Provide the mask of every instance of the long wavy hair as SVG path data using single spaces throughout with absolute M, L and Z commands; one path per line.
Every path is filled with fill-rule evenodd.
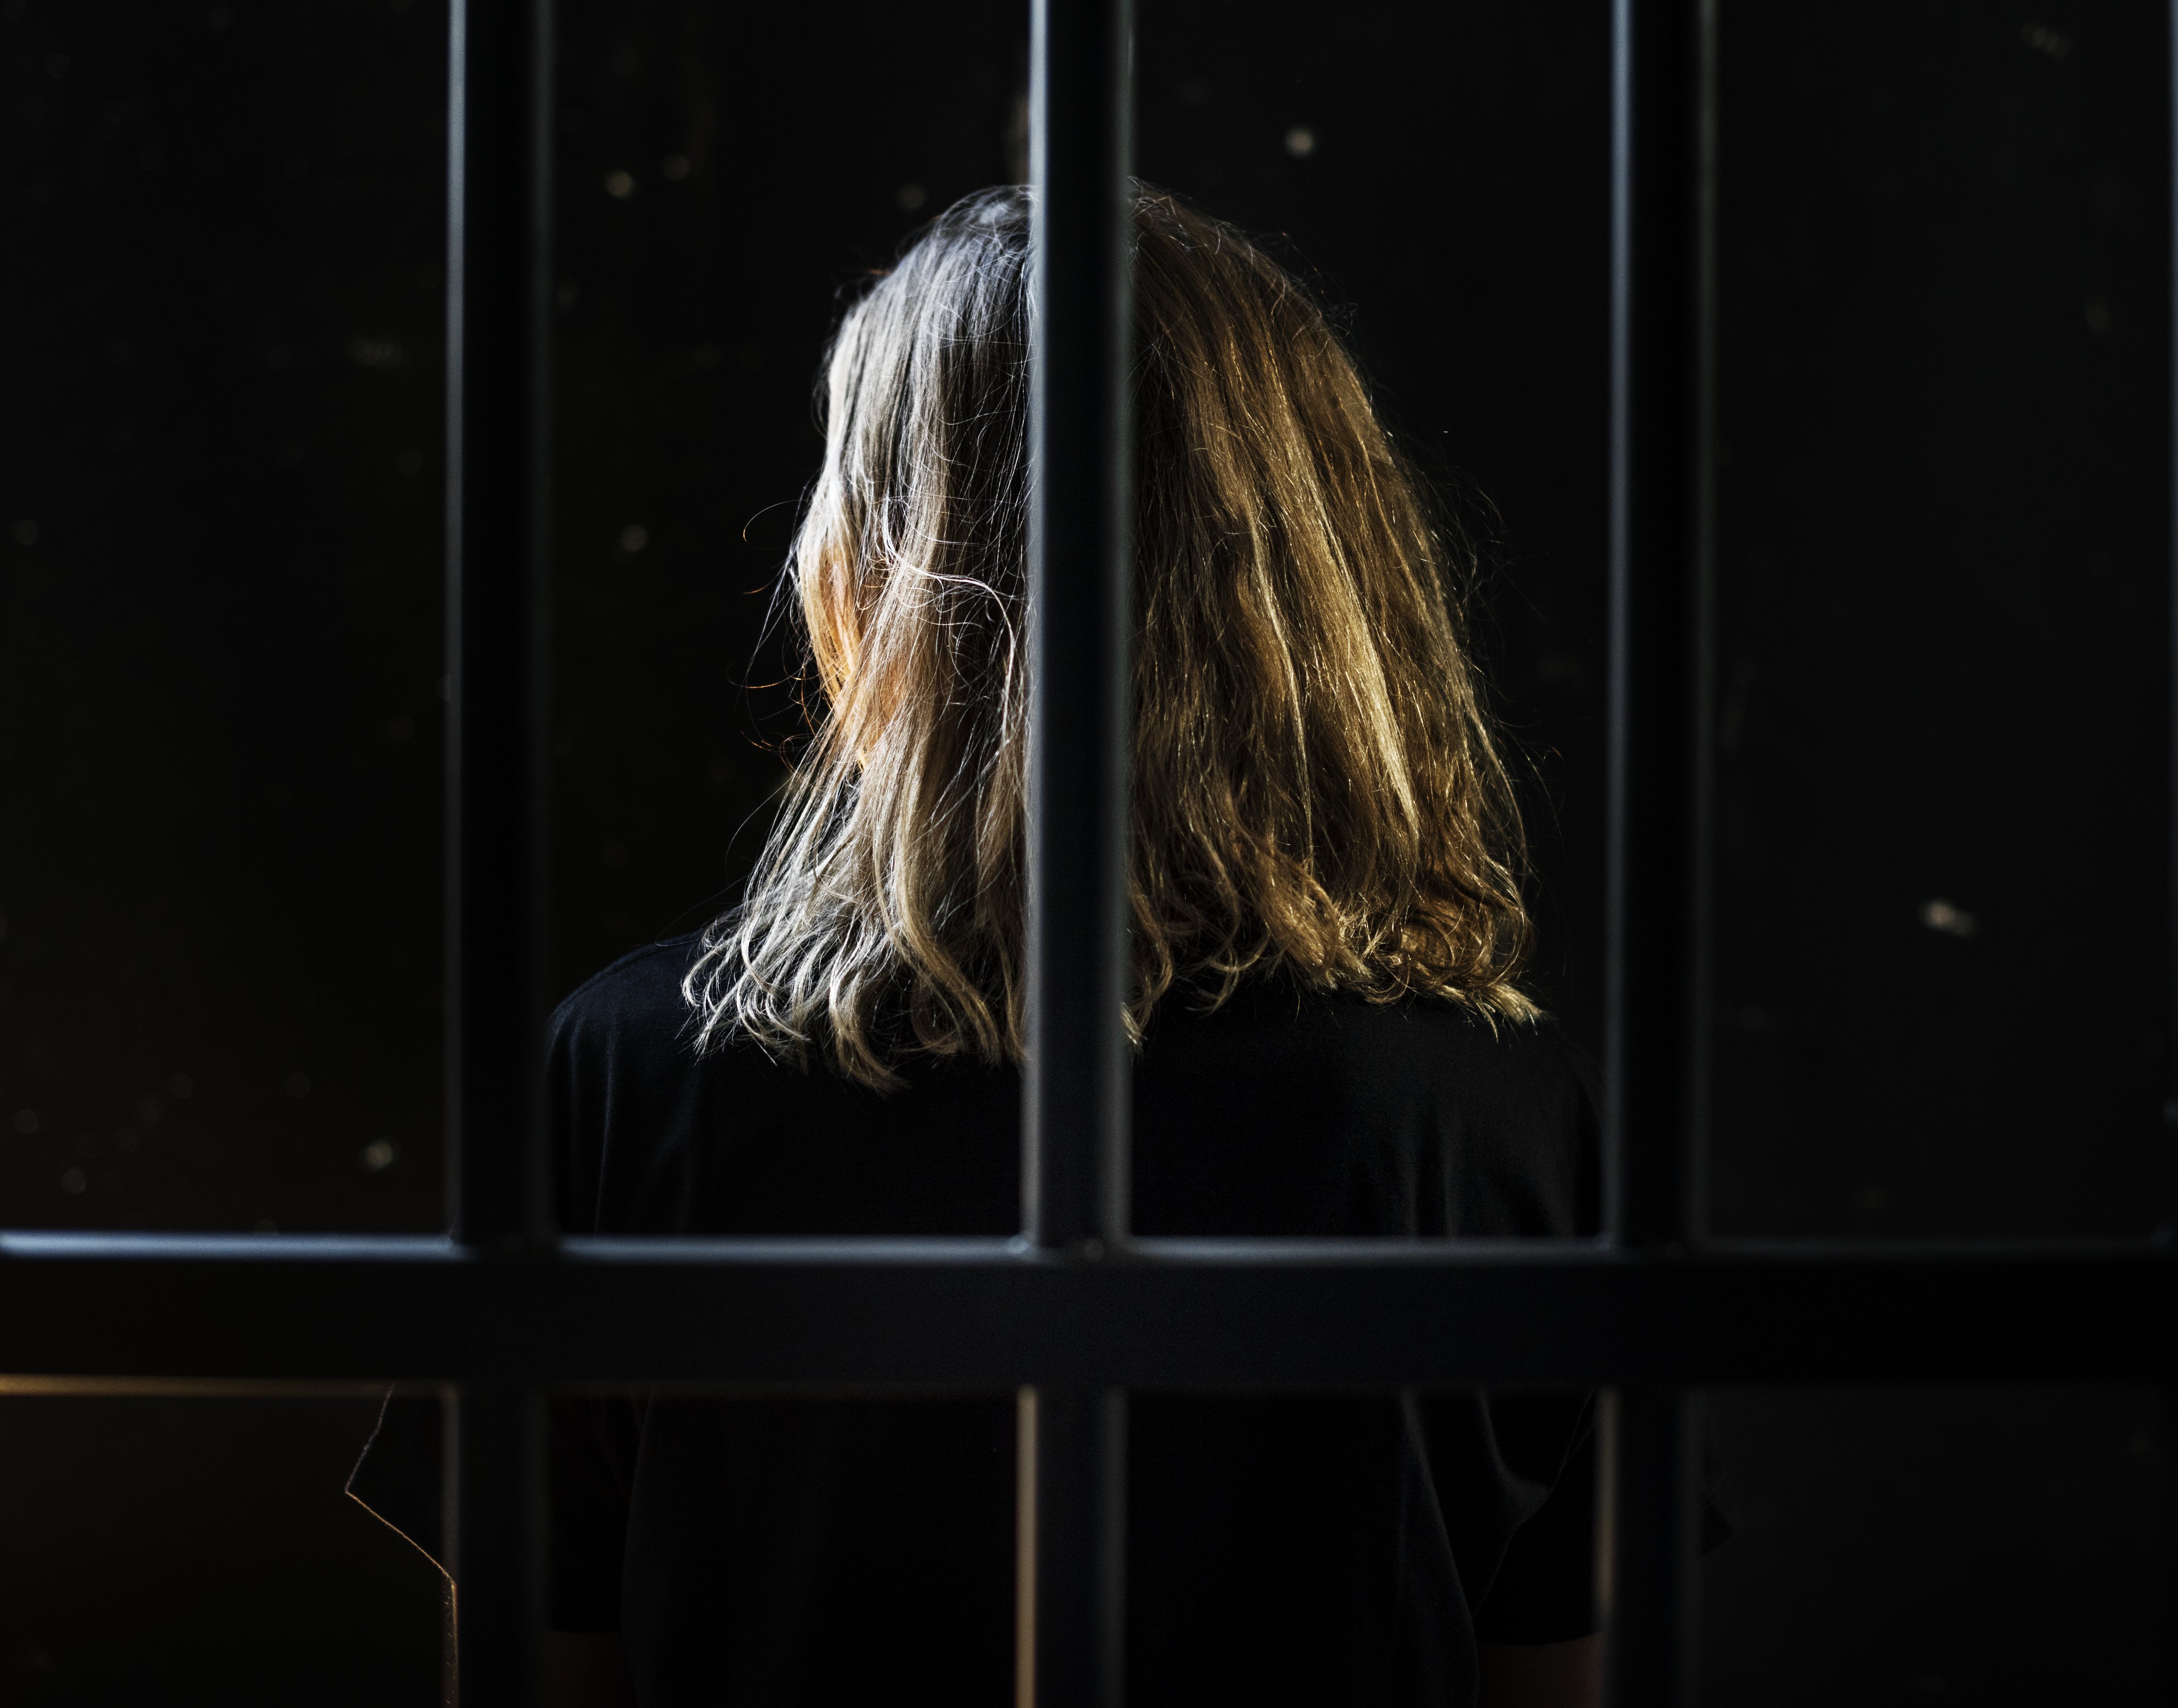
M 1132 973 L 1126 1020 L 1136 1041 L 1168 993 L 1215 1006 L 1245 977 L 1273 972 L 1384 1003 L 1426 994 L 1515 1021 L 1536 1012 L 1516 983 L 1531 941 L 1516 805 L 1463 638 L 1452 583 L 1468 555 L 1380 421 L 1355 364 L 1310 292 L 1237 230 L 1146 187 L 1136 198 L 1133 725 L 1129 852 Z M 819 1052 L 847 1077 L 884 1087 L 911 1054 L 1019 1061 L 1024 1045 L 1026 424 L 1030 315 L 1028 192 L 1009 188 L 971 194 L 936 219 L 845 315 L 824 371 L 825 455 L 786 568 L 816 678 L 812 736 L 740 904 L 711 925 L 684 988 L 707 1048 L 739 1037 L 796 1060 Z

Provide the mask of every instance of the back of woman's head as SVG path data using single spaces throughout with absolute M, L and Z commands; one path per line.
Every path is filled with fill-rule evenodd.
M 1447 586 L 1457 550 L 1376 416 L 1353 362 L 1309 293 L 1237 231 L 1146 189 L 1136 211 L 1134 705 L 1129 872 L 1135 1035 L 1168 992 L 1221 1002 L 1243 977 L 1272 972 L 1382 1000 L 1431 994 L 1512 1020 L 1534 1012 L 1514 983 L 1529 944 L 1518 821 Z M 849 1076 L 881 1086 L 910 1053 L 1018 1060 L 1024 1036 L 1026 429 L 1030 320 L 1027 193 L 1012 189 L 975 194 L 944 213 L 848 313 L 834 343 L 825 387 L 826 452 L 789 567 L 823 698 L 815 731 L 741 905 L 714 925 L 686 988 L 709 1045 L 737 1035 L 794 1058 L 819 1048 Z

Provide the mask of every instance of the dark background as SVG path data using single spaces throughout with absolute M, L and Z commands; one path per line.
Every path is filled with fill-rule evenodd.
M 2165 1005 L 2169 646 L 2168 41 L 2155 8 L 1916 4 L 1725 10 L 1719 999 L 1712 1224 L 1732 1234 L 2142 1234 L 2170 1218 Z M 433 0 L 0 1 L 0 1224 L 420 1230 L 439 1225 L 440 293 L 444 10 Z M 636 0 L 564 8 L 555 836 L 558 984 L 718 909 L 754 848 L 793 726 L 768 592 L 818 448 L 810 384 L 838 293 L 955 195 L 1019 172 L 1025 25 L 1016 3 L 748 10 Z M 1502 712 L 1527 758 L 1546 998 L 1587 1039 L 1598 1026 L 1607 38 L 1601 5 L 1143 3 L 1139 156 L 1144 173 L 1277 240 L 1341 311 L 1393 422 L 1467 517 L 1481 556 L 1473 609 Z M 2171 1685 L 2169 1432 L 2152 1395 L 1976 1391 L 1717 1395 L 1742 1534 L 1707 1567 L 1711 1702 L 2166 1700 Z M 57 1399 L 0 1398 L 0 1693 L 49 1702 L 428 1702 L 436 1686 L 436 1574 L 338 1492 L 369 1403 Z

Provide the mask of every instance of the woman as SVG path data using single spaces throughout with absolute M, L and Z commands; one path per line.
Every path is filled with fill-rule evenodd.
M 1516 812 L 1446 588 L 1457 553 L 1376 415 L 1351 361 L 1308 293 L 1233 229 L 1145 189 L 1136 214 L 1136 577 L 1130 847 L 1135 1227 L 1145 1234 L 1569 1236 L 1592 1229 L 1595 1118 L 1573 1056 L 1517 983 L 1529 939 Z M 941 216 L 845 316 L 828 365 L 825 457 L 790 564 L 822 701 L 813 737 L 742 902 L 704 934 L 626 957 L 571 997 L 553 1027 L 563 1224 L 571 1232 L 991 1235 L 1018 1225 L 1018 1067 L 1022 1055 L 1027 194 L 977 194 Z M 1450 1395 L 1273 1399 L 1139 1394 L 1130 1416 L 1129 1703 L 1580 1704 L 1595 1699 L 1590 1588 L 1592 1487 L 1581 1402 Z M 554 1680 L 562 1702 L 1003 1703 L 1011 1693 L 1014 1419 L 1011 1399 L 706 1402 L 664 1397 L 567 1404 L 555 1423 Z

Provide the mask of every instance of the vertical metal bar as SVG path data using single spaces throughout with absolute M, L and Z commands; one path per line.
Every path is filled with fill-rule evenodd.
M 1029 1048 L 1026 1087 L 1025 1215 L 1038 1244 L 1066 1249 L 1125 1234 L 1128 1053 L 1120 1016 L 1125 990 L 1125 887 L 1130 512 L 1127 385 L 1130 205 L 1127 168 L 1125 0 L 1037 0 L 1032 12 L 1032 177 L 1035 192 L 1029 572 L 1032 675 L 1029 769 Z
M 549 0 L 453 0 L 450 8 L 447 274 L 447 1050 L 449 1182 L 454 1234 L 495 1262 L 517 1262 L 549 1244 L 550 1213 L 542 1114 L 544 725 L 545 670 L 552 19 Z M 452 1402 L 446 1451 L 447 1547 L 456 1587 L 456 1689 L 467 1708 L 522 1708 L 541 1700 L 546 1514 L 542 1395 L 532 1390 L 470 1384 Z
M 2178 1234 L 2178 0 L 2172 0 L 2167 9 L 2166 85 L 2170 130 L 2167 139 L 2167 209 L 2170 220 L 2166 314 L 2170 344 L 2165 369 L 2170 383 L 2169 458 L 2170 536 L 2168 543 L 2170 694 L 2167 739 L 2169 914 L 2166 929 L 2165 1095 L 2162 1112 L 2168 1149 L 2164 1203 L 2157 1233 L 2164 1240 Z M 2161 1390 L 2161 1433 L 2166 1452 L 2178 1436 L 2178 1383 L 2165 1382 Z
M 1686 927 L 1690 960 L 1685 976 L 1682 1166 L 1678 1200 L 1684 1238 L 1697 1242 L 1708 1234 L 1714 1015 L 1714 932 L 1718 561 L 1720 261 L 1718 152 L 1721 125 L 1718 47 L 1719 0 L 1697 0 L 1697 86 L 1694 386 L 1692 656 L 1688 668 L 1690 705 L 1685 736 L 1688 786 Z
M 452 0 L 451 38 L 447 303 L 447 1087 L 452 1220 L 457 1238 L 501 1251 L 536 1243 L 549 1230 L 549 1174 L 542 1151 L 541 1082 L 544 699 L 547 616 L 545 490 L 550 271 L 549 6 L 544 0 Z
M 2170 325 L 2170 646 L 2171 670 L 2168 766 L 2169 906 L 2166 941 L 2168 956 L 2164 1054 L 2166 1079 L 2163 1117 L 2167 1136 L 2178 1141 L 2178 0 L 2169 6 L 2168 79 L 2171 132 L 2169 140 L 2169 212 L 2170 222 L 2167 315 Z M 2172 1143 L 2162 1226 L 2178 1232 L 2178 1142 Z
M 1130 520 L 1128 372 L 1131 236 L 1130 25 L 1127 0 L 1032 0 L 1031 175 L 1033 194 L 1029 562 L 1032 693 L 1029 736 L 1028 1050 L 1024 1089 L 1024 1226 L 1036 1245 L 1069 1262 L 1097 1262 L 1127 1236 L 1128 1051 L 1121 1020 L 1128 972 L 1125 931 Z M 1123 1691 L 1125 1401 L 1119 1393 L 1042 1389 L 1021 1398 L 1023 1531 L 1018 1678 L 1024 1708 L 1116 1708 Z
M 460 1708 L 534 1708 L 544 1700 L 543 1614 L 547 1596 L 547 1550 L 540 1522 L 547 1475 L 544 1396 L 535 1389 L 469 1383 L 448 1402 L 446 1493 L 446 1568 L 453 1582 L 453 1695 Z
M 1597 1603 L 1606 1624 L 1606 1700 L 1614 1708 L 1661 1708 L 1692 1702 L 1695 1695 L 1698 1607 L 1694 1583 L 1699 1529 L 1692 1493 L 1699 1485 L 1694 1399 L 1679 1390 L 1647 1387 L 1605 1392 L 1601 1398 L 1597 1437 L 1600 1455 Z
M 1683 1243 L 1692 1224 L 1690 1155 L 1700 1028 L 1695 1011 L 1705 861 L 1697 835 L 1704 807 L 1700 646 L 1708 626 L 1699 525 L 1700 343 L 1697 0 L 1615 0 L 1610 603 L 1606 884 L 1605 1131 L 1610 1161 L 1607 1226 L 1619 1241 L 1645 1247 Z
M 1617 1243 L 1672 1257 L 1699 1232 L 1707 1096 L 1713 539 L 1716 64 L 1713 0 L 1613 0 L 1609 797 L 1607 800 L 1605 1132 L 1609 1165 L 1607 1229 Z M 1606 1694 L 1614 1708 L 1658 1708 L 1691 1701 L 1694 1683 L 1695 1472 L 1691 1399 L 1670 1388 L 1632 1388 L 1606 1396 L 1599 1436 L 1606 1520 L 1599 1528 L 1599 1597 L 1606 1624 Z
M 1124 1700 L 1125 1525 L 1126 1398 L 1124 1390 L 1048 1387 L 1021 1389 L 1018 1399 L 1018 1519 L 1015 1697 L 1017 1708 L 1117 1708 Z

